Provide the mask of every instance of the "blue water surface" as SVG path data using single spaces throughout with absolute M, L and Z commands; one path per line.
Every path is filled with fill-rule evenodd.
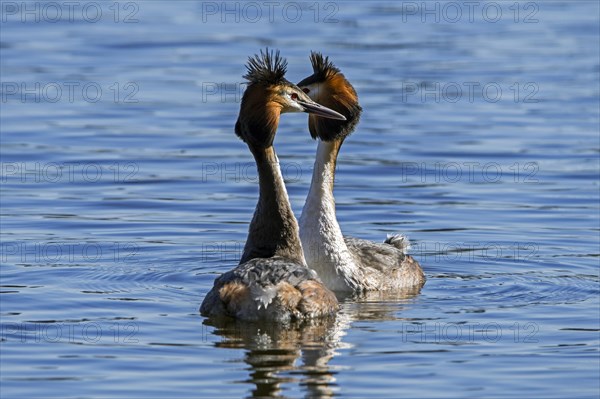
M 252 397 L 597 398 L 600 392 L 599 187 L 600 8 L 597 1 L 477 2 L 198 2 L 194 1 L 76 2 L 1 2 L 1 275 L 0 398 L 211 398 Z M 256 171 L 247 147 L 232 133 L 242 95 L 245 59 L 267 46 L 279 49 L 289 62 L 287 78 L 297 82 L 311 73 L 308 55 L 314 49 L 328 55 L 356 87 L 364 112 L 357 130 L 347 139 L 340 154 L 335 194 L 339 221 L 345 234 L 378 241 L 395 232 L 407 233 L 413 243 L 412 254 L 423 266 L 429 280 L 420 292 L 341 298 L 342 310 L 335 320 L 299 327 L 243 324 L 211 325 L 197 311 L 217 275 L 232 268 L 239 259 L 257 197 Z M 316 145 L 308 133 L 306 114 L 284 114 L 275 143 L 294 210 L 299 215 L 308 189 Z

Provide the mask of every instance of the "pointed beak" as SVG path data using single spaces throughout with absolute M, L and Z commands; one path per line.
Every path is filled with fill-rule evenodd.
M 321 105 L 309 99 L 307 100 L 300 100 L 299 98 L 296 102 L 304 108 L 304 112 L 314 114 L 323 117 L 331 119 L 342 120 L 346 120 L 346 118 L 341 114 L 335 111 Z

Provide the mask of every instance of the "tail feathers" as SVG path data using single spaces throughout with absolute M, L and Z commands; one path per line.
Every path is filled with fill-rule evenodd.
M 252 298 L 258 305 L 258 309 L 261 309 L 262 306 L 266 309 L 276 296 L 277 294 L 277 288 L 271 285 L 266 287 L 261 286 L 257 284 L 255 284 L 250 287 L 250 293 Z
M 405 254 L 407 254 L 410 248 L 410 244 L 409 239 L 405 235 L 399 234 L 388 234 L 386 239 L 384 243 L 391 245 L 397 248 L 403 252 Z

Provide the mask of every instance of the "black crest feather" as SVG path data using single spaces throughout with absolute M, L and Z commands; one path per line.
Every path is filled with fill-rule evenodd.
M 310 59 L 313 69 L 313 74 L 298 83 L 298 86 L 307 86 L 316 83 L 324 83 L 328 81 L 336 81 L 339 87 L 329 86 L 324 87 L 325 93 L 320 97 L 321 104 L 330 108 L 340 113 L 346 117 L 346 121 L 342 121 L 320 117 L 312 115 L 309 116 L 309 130 L 313 139 L 318 137 L 322 140 L 327 141 L 342 139 L 352 133 L 359 121 L 362 112 L 362 108 L 358 101 L 358 97 L 354 88 L 337 67 L 330 60 L 328 56 L 324 57 L 320 52 L 311 51 Z M 341 88 L 345 90 L 338 90 Z
M 248 72 L 243 77 L 249 81 L 249 83 L 264 83 L 275 84 L 279 83 L 285 79 L 284 77 L 287 70 L 287 60 L 281 57 L 279 50 L 275 51 L 267 49 L 263 52 L 261 49 L 259 54 L 249 57 L 246 67 Z
M 314 76 L 317 80 L 324 80 L 328 77 L 335 74 L 340 72 L 339 68 L 338 68 L 330 61 L 328 56 L 325 57 L 319 52 L 312 51 L 310 57 L 311 63 L 313 68 Z

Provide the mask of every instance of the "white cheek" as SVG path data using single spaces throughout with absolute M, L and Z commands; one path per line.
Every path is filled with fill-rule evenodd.
M 304 108 L 291 98 L 291 94 L 289 93 L 283 93 L 282 96 L 286 99 L 285 104 L 281 112 L 284 113 L 299 112 L 303 112 Z
M 320 85 L 316 84 L 317 85 L 312 85 L 305 87 L 310 90 L 308 91 L 310 92 L 306 93 L 313 101 L 317 101 L 320 96 Z
M 298 104 L 294 101 L 290 100 L 288 103 L 287 107 L 282 111 L 284 112 L 304 112 L 304 108 Z

